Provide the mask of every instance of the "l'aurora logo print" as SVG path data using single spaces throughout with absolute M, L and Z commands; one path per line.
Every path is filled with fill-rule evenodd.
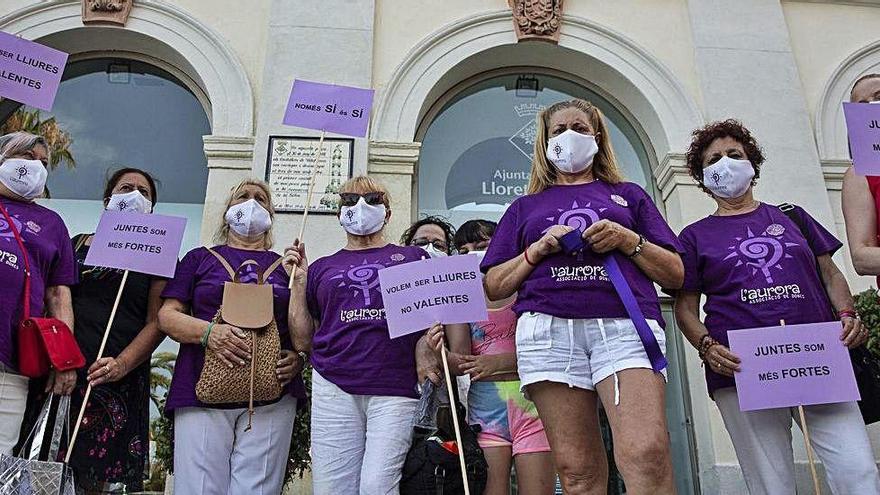
M 7 221 L 3 215 L 0 215 L 0 238 L 6 242 L 0 243 L 0 262 L 8 266 L 17 270 L 19 269 L 18 256 L 14 253 L 8 250 L 13 245 L 16 243 L 14 234 Z M 14 217 L 10 217 L 16 229 L 20 232 L 22 231 L 22 225 L 20 221 Z
M 746 237 L 736 237 L 732 245 L 727 248 L 731 251 L 724 260 L 737 260 L 733 268 L 748 269 L 753 279 L 759 279 L 759 287 L 741 289 L 741 301 L 753 304 L 789 299 L 804 298 L 800 287 L 796 284 L 777 284 L 774 279 L 774 273 L 780 273 L 784 271 L 783 262 L 793 257 L 785 251 L 790 248 L 800 246 L 796 243 L 786 242 L 781 238 L 786 229 L 778 224 L 770 224 L 761 235 L 756 236 L 748 226 Z
M 599 213 L 604 212 L 606 208 L 601 208 L 597 211 L 591 207 L 591 203 L 587 203 L 581 207 L 576 199 L 568 210 L 558 209 L 558 216 L 546 218 L 554 225 L 565 225 L 583 232 L 591 225 L 600 219 Z M 580 263 L 559 267 L 550 267 L 552 278 L 557 282 L 584 281 L 609 281 L 603 265 L 584 265 Z M 576 260 L 582 262 L 584 256 L 579 254 Z M 542 232 L 546 233 L 552 225 Z
M 339 280 L 337 287 L 341 289 L 350 288 L 356 296 L 362 297 L 362 307 L 354 309 L 342 309 L 340 316 L 342 322 L 348 322 L 362 320 L 380 320 L 385 318 L 385 308 L 375 309 L 367 308 L 373 303 L 373 297 L 380 297 L 378 271 L 386 267 L 379 263 L 369 263 L 366 259 L 359 265 L 353 265 L 347 269 L 343 269 L 330 280 Z

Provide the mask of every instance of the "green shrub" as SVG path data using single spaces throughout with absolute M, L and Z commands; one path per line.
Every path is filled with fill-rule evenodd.
M 878 300 L 878 290 L 871 288 L 854 296 L 856 309 L 860 315 L 863 325 L 867 328 L 869 337 L 867 343 L 868 350 L 876 356 L 880 356 L 880 300 Z

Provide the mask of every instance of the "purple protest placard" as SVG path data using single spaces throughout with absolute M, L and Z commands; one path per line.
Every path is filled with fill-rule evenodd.
M 745 411 L 793 406 L 858 401 L 860 397 L 848 351 L 839 338 L 841 331 L 841 322 L 818 323 L 729 331 L 730 350 L 741 359 L 741 371 L 735 374 L 736 385 L 741 410 Z
M 86 265 L 108 267 L 161 276 L 171 278 L 174 274 L 180 248 L 186 225 L 186 219 L 181 217 L 116 211 L 105 211 L 100 220 L 85 261 Z
M 382 269 L 378 273 L 390 337 L 395 338 L 425 329 L 437 322 L 445 324 L 468 323 L 487 319 L 488 315 L 477 256 L 456 256 L 428 259 Z
M 843 103 L 843 107 L 849 139 L 850 150 L 855 172 L 860 175 L 880 176 L 880 105 L 864 103 Z
M 300 80 L 294 80 L 283 123 L 288 125 L 336 133 L 356 137 L 366 137 L 374 93 L 373 89 L 367 89 L 312 82 Z
M 0 31 L 0 96 L 47 111 L 51 110 L 55 97 L 68 57 L 67 53 Z

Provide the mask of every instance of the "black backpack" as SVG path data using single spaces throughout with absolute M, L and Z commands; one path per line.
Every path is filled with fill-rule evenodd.
M 428 380 L 423 388 L 412 439 L 412 444 L 405 460 L 400 488 L 400 495 L 458 495 L 464 493 L 459 457 L 445 448 L 441 442 L 455 441 L 450 404 L 440 404 L 439 394 L 446 394 L 445 387 L 437 388 Z M 478 425 L 467 425 L 465 409 L 458 400 L 456 395 L 454 404 L 458 414 L 470 492 L 475 495 L 482 494 L 486 486 L 488 469 L 484 454 L 477 442 Z

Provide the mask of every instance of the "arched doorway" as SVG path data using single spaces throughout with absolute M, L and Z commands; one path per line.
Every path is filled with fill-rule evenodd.
M 92 232 L 102 208 L 104 182 L 113 170 L 127 166 L 141 168 L 153 174 L 159 183 L 157 213 L 187 217 L 188 222 L 184 250 L 198 245 L 208 171 L 201 137 L 211 132 L 207 114 L 194 90 L 169 71 L 141 60 L 99 56 L 94 58 L 82 57 L 67 65 L 52 112 L 41 111 L 6 100 L 0 106 L 0 121 L 14 127 L 26 118 L 53 122 L 42 126 L 49 140 L 57 142 L 56 154 L 69 153 L 69 159 L 60 161 L 50 172 L 47 186 L 51 199 L 41 200 L 61 214 L 71 233 Z

